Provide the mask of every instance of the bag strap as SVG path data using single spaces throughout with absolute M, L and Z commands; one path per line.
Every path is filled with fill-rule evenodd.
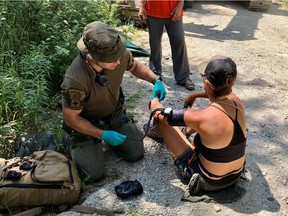
M 123 214 L 125 213 L 124 209 L 109 210 L 105 209 L 101 209 L 93 207 L 77 205 L 75 205 L 68 209 L 63 210 L 66 211 L 66 210 L 76 212 L 88 214 L 95 214 L 99 215 L 113 216 L 116 214 Z M 19 213 L 17 214 L 12 214 L 15 216 L 35 216 L 40 215 L 40 214 L 45 212 L 45 206 L 41 206 L 39 207 L 33 208 Z
M 69 210 L 71 211 L 83 213 L 89 214 L 93 214 L 95 213 L 101 215 L 113 216 L 113 215 L 117 214 L 121 214 L 125 213 L 123 209 L 110 210 L 102 209 L 97 208 L 93 207 L 79 205 L 75 205 Z
M 9 160 L 8 160 L 7 164 L 5 159 L 4 165 L 3 163 L 2 165 L 3 161 L 1 162 L 0 173 L 0 181 L 3 180 L 4 180 L 5 173 L 15 166 L 19 164 L 22 160 L 23 159 L 21 159 L 17 157 L 18 158 L 16 158 Z M 2 166 L 3 164 L 3 168 Z
M 43 208 L 41 207 L 35 207 L 37 208 L 33 208 L 20 213 L 13 215 L 16 216 L 35 216 L 39 215 L 43 212 Z

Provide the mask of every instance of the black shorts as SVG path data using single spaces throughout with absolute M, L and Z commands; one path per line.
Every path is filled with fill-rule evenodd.
M 236 174 L 232 174 L 225 177 L 219 180 L 216 180 L 210 179 L 201 173 L 200 166 L 201 166 L 203 170 L 203 166 L 199 165 L 201 163 L 196 155 L 194 150 L 190 149 L 175 159 L 174 163 L 180 172 L 180 174 L 184 181 L 188 183 L 189 182 L 189 188 L 196 188 L 197 189 L 193 192 L 197 192 L 200 190 L 212 191 L 221 189 L 230 186 L 230 185 L 235 183 L 239 178 L 242 172 Z M 191 177 L 196 173 L 200 174 L 198 175 L 198 180 L 193 183 L 197 185 L 198 186 L 192 185 L 190 185 L 191 183 Z
M 196 173 L 200 173 L 200 169 L 198 163 L 198 159 L 196 153 L 193 149 L 190 149 L 175 159 L 174 163 L 180 172 L 181 177 L 186 181 L 189 181 L 193 174 Z

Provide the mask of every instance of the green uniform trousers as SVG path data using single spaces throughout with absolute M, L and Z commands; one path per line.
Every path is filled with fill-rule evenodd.
M 99 179 L 104 176 L 105 168 L 105 159 L 103 150 L 102 141 L 96 138 L 78 133 L 77 132 L 67 133 L 65 130 L 63 133 L 63 141 L 67 150 L 69 151 L 72 158 L 76 164 L 81 178 L 89 177 L 89 181 L 94 181 Z M 127 136 L 126 141 L 122 144 L 118 146 L 111 146 L 111 148 L 117 152 L 124 160 L 131 161 L 135 161 L 140 159 L 144 156 L 143 133 L 139 129 L 126 115 L 125 110 L 121 110 L 117 116 L 104 123 L 100 124 L 92 122 L 96 126 L 104 130 L 113 130 L 118 132 Z

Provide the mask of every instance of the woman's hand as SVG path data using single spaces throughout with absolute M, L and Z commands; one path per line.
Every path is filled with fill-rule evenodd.
M 194 94 L 192 94 L 188 96 L 184 101 L 184 106 L 183 104 L 184 108 L 189 108 L 187 107 L 191 108 L 193 105 L 197 97 L 196 98 Z
M 187 107 L 191 108 L 193 105 L 197 97 L 198 98 L 208 98 L 208 96 L 205 91 L 200 91 L 202 92 L 197 92 L 193 93 L 187 97 L 184 101 L 184 108 L 189 108 Z

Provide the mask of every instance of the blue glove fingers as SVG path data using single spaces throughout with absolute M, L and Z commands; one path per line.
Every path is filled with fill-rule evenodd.
M 157 80 L 155 83 L 154 87 L 154 91 L 151 97 L 153 100 L 156 97 L 160 98 L 159 99 L 159 101 L 164 100 L 166 95 L 166 91 L 163 84 L 160 80 Z
M 113 146 L 117 146 L 121 144 L 126 140 L 127 136 L 119 133 L 115 131 L 108 130 L 104 130 L 101 136 L 101 139 Z
M 153 100 L 156 96 L 154 89 L 151 96 L 151 100 Z
M 161 101 L 165 99 L 165 97 L 166 93 L 161 92 L 160 94 L 160 98 L 159 95 L 157 96 L 159 99 L 159 101 Z

